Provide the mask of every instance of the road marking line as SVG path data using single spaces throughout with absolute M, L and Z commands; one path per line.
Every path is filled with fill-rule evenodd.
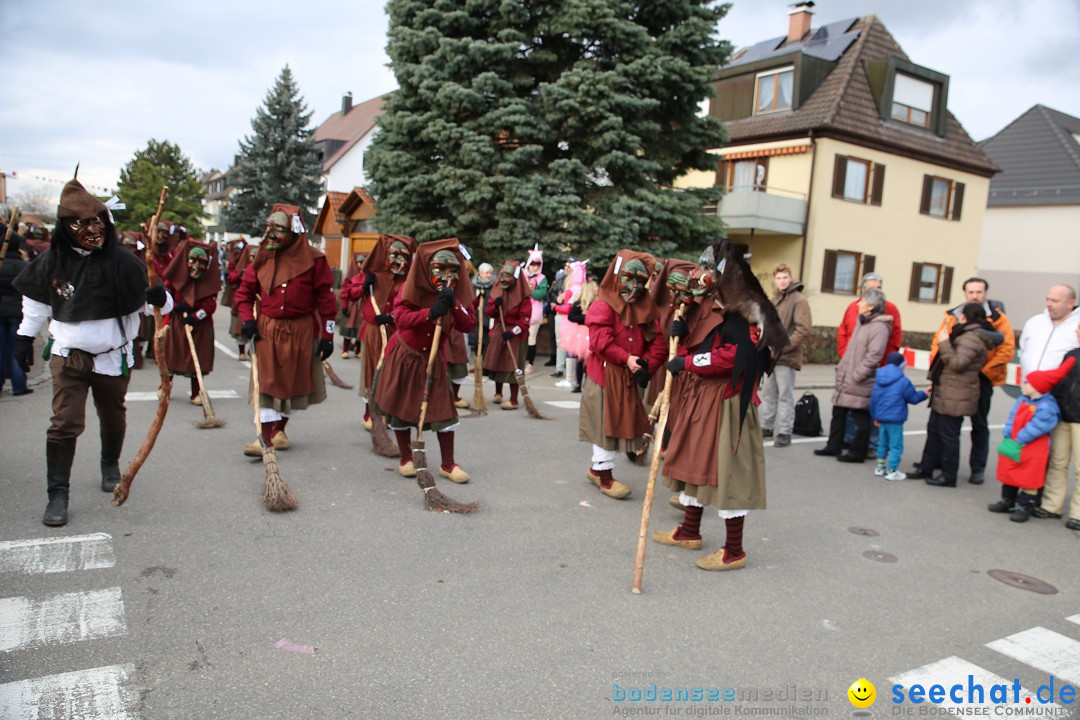
M 817 437 L 792 437 L 791 444 L 797 444 L 820 443 L 827 442 L 829 436 L 825 434 Z M 927 434 L 925 429 L 919 430 L 904 431 L 903 436 L 918 436 Z M 1002 429 L 1004 425 L 988 425 L 988 429 Z M 764 443 L 764 447 L 773 447 L 775 442 L 771 440 Z M 970 427 L 964 426 L 960 432 L 971 432 Z
M 83 535 L 0 542 L 0 573 L 40 573 L 44 574 L 82 570 L 110 568 L 116 564 L 110 535 L 103 532 Z
M 15 720 L 136 720 L 137 693 L 125 683 L 134 675 L 134 664 L 109 666 L 40 677 L 0 685 L 0 717 Z
M 239 355 L 223 344 L 219 341 L 215 340 L 214 344 L 216 348 L 228 356 L 235 360 L 239 360 Z M 240 363 L 244 366 L 250 368 L 250 361 L 245 360 Z
M 1008 689 L 1007 696 L 1009 705 L 1016 705 L 1012 700 L 1012 680 L 1008 680 L 956 656 L 952 656 L 890 678 L 887 682 L 904 686 L 905 694 L 910 692 L 911 685 L 919 684 L 928 692 L 933 685 L 940 685 L 945 688 L 945 697 L 940 706 L 947 707 L 994 707 L 995 703 L 990 700 L 990 690 L 993 685 L 1005 685 Z M 972 676 L 971 684 L 983 687 L 983 702 L 968 703 L 968 675 Z M 1028 690 L 1021 688 L 1019 705 L 1024 705 L 1027 697 L 1032 697 L 1032 703 L 1042 708 L 1059 708 L 1054 703 L 1038 704 L 1038 699 Z M 961 703 L 954 702 L 948 692 L 955 685 L 961 685 Z M 977 692 L 972 699 L 979 699 Z
M 1074 684 L 1080 683 L 1080 642 L 1042 627 L 1035 627 L 987 644 L 989 648 L 1051 674 L 1056 678 Z
M 543 401 L 545 404 L 564 409 L 580 409 L 580 401 L 573 401 L 565 400 L 563 401 Z
M 125 402 L 135 402 L 152 401 L 156 402 L 158 398 L 156 391 L 129 391 L 125 397 Z M 234 390 L 210 390 L 208 393 L 211 399 L 238 399 L 240 396 L 238 392 Z
M 1066 619 L 1071 622 L 1078 624 L 1080 624 L 1080 614 L 1076 615 L 1074 615 L 1067 618 Z
M 88 591 L 56 595 L 40 601 L 25 597 L 0 599 L 0 653 L 50 645 L 65 644 L 100 638 L 126 635 L 127 631 L 121 589 L 115 587 L 102 590 Z

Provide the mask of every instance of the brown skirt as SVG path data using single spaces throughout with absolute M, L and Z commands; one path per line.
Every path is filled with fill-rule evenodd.
M 418 424 L 426 375 L 427 356 L 399 341 L 393 345 L 386 357 L 377 382 L 372 390 L 371 409 L 386 417 L 388 426 L 397 428 L 414 427 Z M 440 430 L 459 422 L 449 384 L 446 363 L 436 357 L 423 430 Z
M 314 366 L 322 367 L 316 355 L 317 340 L 311 315 L 288 319 L 277 319 L 261 314 L 258 318 L 258 333 L 261 337 L 255 347 L 260 381 L 260 393 L 277 399 L 308 398 L 321 394 L 318 400 L 308 400 L 310 405 L 325 398 L 325 386 L 317 387 Z
M 496 382 L 516 382 L 515 368 L 523 371 L 525 367 L 526 354 L 523 350 L 524 341 L 527 337 L 524 333 L 506 341 L 502 339 L 501 334 L 493 331 L 484 347 L 483 362 L 483 374 Z M 515 366 L 515 355 L 517 362 Z
M 609 437 L 605 434 L 604 419 L 604 388 L 597 384 L 586 374 L 583 378 L 580 408 L 579 413 L 579 441 L 588 442 L 610 451 L 639 452 L 645 444 L 643 438 L 626 439 Z
M 239 344 L 246 344 L 248 340 L 241 331 L 242 323 L 239 316 L 237 307 L 233 307 L 229 331 L 230 336 L 237 340 Z
M 374 323 L 364 325 L 363 333 L 360 337 L 361 349 L 361 374 L 359 395 L 369 399 L 374 376 L 378 363 L 379 357 L 383 351 L 382 334 L 379 326 Z
M 684 395 L 682 408 L 668 443 L 663 472 L 663 484 L 674 492 L 684 492 L 698 500 L 701 504 L 729 510 L 764 509 L 766 505 L 764 447 L 756 405 L 749 408 L 739 436 L 739 397 L 723 398 L 729 387 L 728 380 L 710 379 L 695 379 Z
M 196 371 L 183 323 L 175 317 L 168 325 L 163 338 L 163 350 L 167 367 L 172 374 L 194 377 Z M 208 317 L 207 319 L 196 323 L 192 330 L 192 334 L 202 374 L 207 375 L 212 372 L 214 359 L 214 332 L 212 320 Z
M 356 331 L 364 323 L 362 314 L 363 302 L 358 300 L 350 302 L 345 317 L 344 328 Z M 354 331 L 353 337 L 356 336 Z

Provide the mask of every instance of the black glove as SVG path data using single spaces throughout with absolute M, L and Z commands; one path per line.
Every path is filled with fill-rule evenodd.
M 363 291 L 365 295 L 370 295 L 375 287 L 375 277 L 374 273 L 368 273 L 365 277 L 362 286 Z
M 15 355 L 14 356 L 20 367 L 24 372 L 28 372 L 33 364 L 33 337 L 20 335 L 16 335 Z
M 682 340 L 686 338 L 688 334 L 688 327 L 685 319 L 680 317 L 674 320 L 670 329 L 670 334 L 672 337 L 676 337 Z
M 383 325 L 392 324 L 394 321 L 394 316 L 391 314 L 380 314 L 375 317 L 376 324 L 381 326 Z
M 164 306 L 166 302 L 167 296 L 164 286 L 160 284 L 156 284 L 156 285 L 148 287 L 145 294 L 146 302 L 156 307 L 160 308 Z
M 456 300 L 452 289 L 446 288 L 438 293 L 435 303 L 429 311 L 429 319 L 433 320 L 445 316 L 454 305 Z
M 453 288 L 445 288 L 440 290 L 437 296 L 437 299 L 447 304 L 451 308 L 456 302 L 456 296 Z
M 501 296 L 493 299 L 493 305 L 496 311 L 497 311 L 503 307 L 503 297 Z
M 646 388 L 649 384 L 651 377 L 650 373 L 646 367 L 641 367 L 633 373 L 634 381 L 642 388 Z
M 514 332 L 507 330 L 502 333 L 502 337 L 504 341 L 508 341 L 514 337 Z
M 449 311 L 449 306 L 446 305 L 437 300 L 435 304 L 429 309 L 429 320 L 434 320 L 444 317 Z
M 679 356 L 668 363 L 668 368 L 672 375 L 677 375 L 685 370 L 685 356 Z
M 319 349 L 318 349 L 320 360 L 325 361 L 333 353 L 334 345 L 332 340 L 322 339 L 319 343 Z
M 179 300 L 178 302 L 174 303 L 173 313 L 181 313 L 190 312 L 193 308 L 183 300 Z
M 193 315 L 189 314 L 184 316 L 182 320 L 183 324 L 194 327 L 198 319 Z
M 242 322 L 241 333 L 250 340 L 260 339 L 257 328 L 257 322 L 253 319 Z

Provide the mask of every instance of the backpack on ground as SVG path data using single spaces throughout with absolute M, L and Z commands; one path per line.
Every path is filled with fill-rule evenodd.
M 793 428 L 793 433 L 801 436 L 814 437 L 820 436 L 823 431 L 818 400 L 812 392 L 805 392 L 795 405 L 795 416 Z

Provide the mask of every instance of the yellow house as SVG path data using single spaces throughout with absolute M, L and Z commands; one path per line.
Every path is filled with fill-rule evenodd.
M 990 177 L 998 170 L 947 109 L 949 76 L 912 63 L 876 16 L 848 19 L 811 29 L 811 3 L 799 3 L 790 11 L 789 34 L 767 40 L 740 51 L 716 75 L 710 113 L 725 124 L 730 143 L 714 151 L 720 159 L 716 176 L 699 174 L 689 182 L 722 184 L 727 191 L 718 208 L 730 239 L 744 245 L 767 291 L 773 266 L 784 261 L 804 284 L 816 326 L 836 327 L 858 290 L 860 276 L 872 270 L 883 275 L 885 296 L 899 307 L 905 332 L 934 332 L 945 310 L 960 302 L 962 280 L 975 274 Z

